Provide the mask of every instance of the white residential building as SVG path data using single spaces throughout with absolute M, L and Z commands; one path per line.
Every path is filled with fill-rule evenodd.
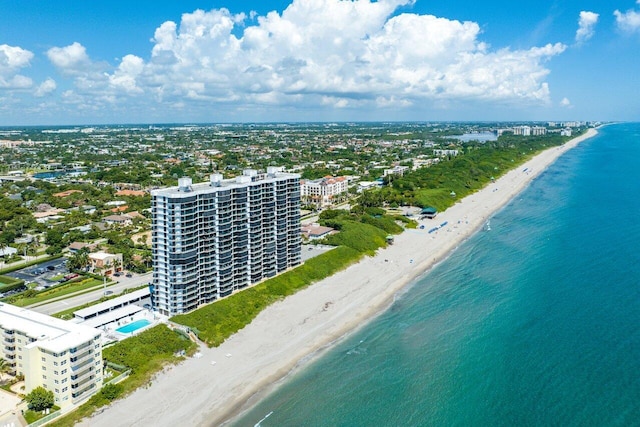
M 515 135 L 526 136 L 530 136 L 531 134 L 531 127 L 529 126 L 517 126 L 513 128 L 513 134 Z
M 385 169 L 383 173 L 383 176 L 394 175 L 399 176 L 403 176 L 405 172 L 409 170 L 409 166 L 402 166 L 398 165 L 390 169 Z
M 153 281 L 152 298 L 154 308 L 164 315 L 172 315 L 187 312 L 300 264 L 301 259 L 300 208 L 300 175 L 284 173 L 282 168 L 269 167 L 264 174 L 250 169 L 234 179 L 223 179 L 221 174 L 212 174 L 209 182 L 193 184 L 190 178 L 180 178 L 178 187 L 152 190 Z
M 459 152 L 457 149 L 434 149 L 433 153 L 434 153 L 435 156 L 443 157 L 450 156 L 457 156 Z
M 53 392 L 56 405 L 64 408 L 81 402 L 99 390 L 103 384 L 101 334 L 99 330 L 90 327 L 69 322 L 23 308 L 0 302 L 0 331 L 3 340 L 0 353 L 12 368 L 13 372 L 24 376 L 25 386 L 24 392 L 28 393 L 39 386 Z
M 531 129 L 531 134 L 535 136 L 539 136 L 546 135 L 547 131 L 546 127 L 540 126 L 533 126 Z
M 348 190 L 348 182 L 347 178 L 343 176 L 337 177 L 332 177 L 328 176 L 317 180 L 303 180 L 301 183 L 301 195 L 304 201 L 315 205 L 319 208 L 323 208 L 332 205 L 335 200 L 338 196 L 347 192 Z

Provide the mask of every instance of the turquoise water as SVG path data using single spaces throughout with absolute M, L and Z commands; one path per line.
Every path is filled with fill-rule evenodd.
M 640 124 L 624 124 L 602 128 L 600 134 L 567 153 L 491 220 L 491 231 L 479 232 L 429 274 L 419 280 L 382 315 L 294 375 L 232 425 L 252 426 L 260 420 L 263 426 L 640 426 L 640 197 Z
M 117 332 L 124 333 L 130 333 L 134 332 L 139 329 L 143 328 L 151 324 L 151 322 L 145 319 L 140 319 L 116 329 Z

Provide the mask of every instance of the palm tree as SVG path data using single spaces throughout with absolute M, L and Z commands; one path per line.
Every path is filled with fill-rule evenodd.
M 85 268 L 89 263 L 89 257 L 87 251 L 83 248 L 68 258 L 68 268 L 71 270 L 79 270 Z
M 120 270 L 117 270 L 122 267 L 122 261 L 118 258 L 114 258 L 113 262 L 114 272 L 114 273 Z
M 104 266 L 105 271 L 106 269 L 104 277 L 105 275 L 105 278 L 107 274 L 110 270 L 112 266 L 112 262 L 111 261 L 107 261 L 104 265 Z
M 12 366 L 4 359 L 0 358 L 0 381 L 2 380 L 2 376 L 12 370 Z

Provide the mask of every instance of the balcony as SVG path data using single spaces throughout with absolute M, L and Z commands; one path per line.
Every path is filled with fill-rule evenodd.
M 94 369 L 93 364 L 86 369 L 79 373 L 71 375 L 71 378 L 72 384 L 76 383 L 80 384 L 80 380 L 81 382 L 86 376 L 94 371 Z
M 71 357 L 70 361 L 71 363 L 71 367 L 72 371 L 76 371 L 82 367 L 83 366 L 85 366 L 87 361 L 93 361 L 93 352 L 92 350 L 88 350 L 88 351 L 79 356 L 75 357 Z
M 92 382 L 84 388 L 76 392 L 73 392 L 72 395 L 73 403 L 75 404 L 79 402 L 84 396 L 83 395 L 88 391 L 96 387 L 96 386 L 95 382 Z

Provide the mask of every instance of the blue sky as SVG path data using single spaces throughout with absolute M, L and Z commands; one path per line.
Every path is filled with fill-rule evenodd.
M 640 107 L 640 0 L 535 0 L 436 1 L 432 0 L 372 0 L 152 1 L 0 0 L 0 125 L 290 121 L 421 120 L 639 120 Z

